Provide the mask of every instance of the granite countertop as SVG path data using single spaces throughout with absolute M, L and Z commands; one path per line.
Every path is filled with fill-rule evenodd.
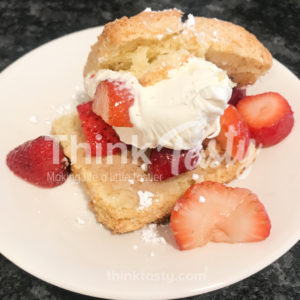
M 274 57 L 291 69 L 299 77 L 300 75 L 300 59 L 299 28 L 300 2 L 296 0 L 276 1 L 252 1 L 226 0 L 228 1 L 180 0 L 143 1 L 139 0 L 111 1 L 95 1 L 89 0 L 83 1 L 67 0 L 40 1 L 34 0 L 25 1 L 11 0 L 0 0 L 0 72 L 20 56 L 46 42 L 66 34 L 89 27 L 100 25 L 124 15 L 130 16 L 142 11 L 148 6 L 156 10 L 175 7 L 189 13 L 228 20 L 245 27 L 256 35 L 270 50 Z M 194 297 L 190 299 L 300 299 L 300 243 L 298 242 L 292 249 L 271 265 L 251 277 L 229 287 L 204 295 Z M 82 296 L 59 288 L 46 283 L 30 275 L 10 262 L 0 255 L 0 299 L 93 299 L 90 297 Z

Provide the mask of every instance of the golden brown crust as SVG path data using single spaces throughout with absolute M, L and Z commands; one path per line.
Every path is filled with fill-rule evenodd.
M 85 161 L 85 153 L 83 149 L 79 149 L 76 162 L 72 157 L 71 146 L 71 135 L 76 136 L 78 144 L 85 141 L 78 116 L 74 114 L 64 116 L 53 122 L 53 133 L 57 135 L 67 135 L 68 139 L 61 142 L 65 153 L 72 161 L 72 167 L 73 175 L 82 182 L 86 191 L 90 197 L 90 207 L 95 213 L 98 220 L 115 233 L 122 233 L 136 230 L 151 222 L 156 222 L 170 215 L 175 203 L 193 183 L 208 180 L 216 181 L 224 183 L 232 181 L 240 173 L 253 162 L 256 156 L 255 146 L 251 145 L 251 151 L 246 160 L 241 163 L 228 164 L 224 161 L 219 165 L 214 165 L 213 160 L 207 165 L 202 164 L 196 169 L 161 182 L 153 181 L 143 169 L 139 165 L 132 162 L 130 152 L 128 154 L 128 164 L 122 164 L 120 155 L 113 155 L 113 164 L 110 164 L 105 157 L 100 165 L 96 163 L 95 158 L 89 163 Z M 139 198 L 138 191 L 148 191 L 154 194 L 152 204 L 147 208 L 141 208 Z M 196 174 L 200 177 L 195 181 L 192 174 Z M 133 179 L 135 184 L 131 184 L 127 179 Z M 143 183 L 139 178 L 144 178 Z
M 150 85 L 166 77 L 169 69 L 179 67 L 190 56 L 195 56 L 205 58 L 226 70 L 231 78 L 240 86 L 252 84 L 271 67 L 272 57 L 268 50 L 250 33 L 240 26 L 220 20 L 201 17 L 197 17 L 184 23 L 180 22 L 182 13 L 176 9 L 167 11 L 151 12 L 143 12 L 130 18 L 125 17 L 105 25 L 102 34 L 98 37 L 98 41 L 93 45 L 84 70 L 84 76 L 103 68 L 107 68 L 115 70 L 126 70 L 132 72 L 143 85 Z
M 84 76 L 103 67 L 102 62 L 111 56 L 117 56 L 120 49 L 133 40 L 148 39 L 156 39 L 162 35 L 178 32 L 182 26 L 181 19 L 183 13 L 176 9 L 157 12 L 145 11 L 131 18 L 123 17 L 105 25 L 102 32 L 98 37 L 97 42 L 91 47 L 91 51 L 84 69 Z
M 130 18 L 126 17 L 123 17 L 105 25 L 102 34 L 98 37 L 98 41 L 101 47 L 99 47 L 102 52 L 98 53 L 101 55 L 110 55 L 111 48 L 117 48 L 133 40 L 141 38 L 146 39 L 151 38 L 155 38 L 159 35 L 169 34 L 171 32 L 177 32 L 182 28 L 181 18 L 183 13 L 176 9 L 171 10 L 159 11 L 155 12 L 147 11 L 142 12 Z
M 207 42 L 210 45 L 205 55 L 206 59 L 214 63 L 221 68 L 227 71 L 228 75 L 236 82 L 240 85 L 244 85 L 253 84 L 258 77 L 266 73 L 270 68 L 272 64 L 272 57 L 269 51 L 259 42 L 255 36 L 242 27 L 229 22 L 219 20 L 200 17 L 196 17 L 195 20 L 197 32 L 204 32 Z

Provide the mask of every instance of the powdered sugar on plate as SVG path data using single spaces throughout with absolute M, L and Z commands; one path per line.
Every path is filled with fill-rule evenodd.
M 78 217 L 77 216 L 76 221 L 79 225 L 84 225 L 86 223 L 85 220 L 81 219 L 83 218 Z
M 147 243 L 158 244 L 166 244 L 166 240 L 163 237 L 159 236 L 159 234 L 157 230 L 157 224 L 150 224 L 146 226 L 141 230 L 141 236 L 143 241 Z
M 34 124 L 37 124 L 39 121 L 37 116 L 35 115 L 33 115 L 29 117 L 29 121 Z

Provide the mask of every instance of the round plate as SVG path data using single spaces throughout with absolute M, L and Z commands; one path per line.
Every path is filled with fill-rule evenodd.
M 108 298 L 137 299 L 178 298 L 207 292 L 229 285 L 245 278 L 267 266 L 283 254 L 298 241 L 300 234 L 299 202 L 300 162 L 300 143 L 299 138 L 300 128 L 300 82 L 288 69 L 275 60 L 272 69 L 252 87 L 248 89 L 248 94 L 273 90 L 280 93 L 288 99 L 295 112 L 295 126 L 291 134 L 281 143 L 273 147 L 262 150 L 249 175 L 232 183 L 232 185 L 249 188 L 257 194 L 266 207 L 272 222 L 271 236 L 263 242 L 239 244 L 219 244 L 211 243 L 204 247 L 182 252 L 177 249 L 168 226 L 158 228 L 159 234 L 166 238 L 166 245 L 143 240 L 141 231 L 120 235 L 113 235 L 96 222 L 95 218 L 88 208 L 88 200 L 79 184 L 71 179 L 56 189 L 43 189 L 30 185 L 12 174 L 5 165 L 5 156 L 11 149 L 25 141 L 50 132 L 50 121 L 74 107 L 75 98 L 82 85 L 82 71 L 91 44 L 96 40 L 101 28 L 93 28 L 68 35 L 49 43 L 29 53 L 14 63 L 1 74 L 0 79 L 1 100 L 0 138 L 2 142 L 0 151 L 1 155 L 0 168 L 1 177 L 0 228 L 0 251 L 10 260 L 28 272 L 44 280 L 60 287 L 84 294 Z

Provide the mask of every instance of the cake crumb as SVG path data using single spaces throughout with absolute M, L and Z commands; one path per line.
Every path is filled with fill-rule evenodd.
M 128 181 L 130 184 L 134 184 L 134 180 L 132 179 L 128 179 Z

